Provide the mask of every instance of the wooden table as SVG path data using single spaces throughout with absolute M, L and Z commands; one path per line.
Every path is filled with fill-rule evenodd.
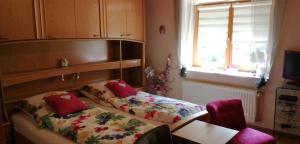
M 219 126 L 200 121 L 196 120 L 178 130 L 174 132 L 173 131 L 173 135 L 182 139 L 184 139 L 190 142 L 187 142 L 188 143 L 208 144 L 224 144 L 226 143 L 235 136 L 238 132 L 238 131 L 232 129 L 226 128 Z M 185 143 L 185 142 L 181 142 L 181 143 Z M 176 141 L 173 142 L 176 143 Z

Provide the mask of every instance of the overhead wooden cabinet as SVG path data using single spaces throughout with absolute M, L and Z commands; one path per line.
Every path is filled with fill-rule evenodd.
M 75 1 L 73 0 L 43 0 L 44 4 L 44 32 L 44 37 L 48 39 L 61 38 L 75 38 L 75 31 L 76 33 L 75 26 Z
M 142 0 L 103 0 L 104 2 L 104 7 L 103 5 L 104 11 L 104 28 L 105 33 L 103 37 L 114 38 L 124 38 L 144 41 L 144 1 Z
M 46 39 L 65 38 L 100 38 L 100 5 L 99 0 L 44 0 L 44 25 L 45 37 Z
M 144 41 L 144 7 L 143 0 L 127 0 L 127 18 L 127 25 L 126 23 L 127 30 L 126 35 L 127 33 L 127 38 L 132 39 Z
M 117 38 L 144 41 L 144 0 L 0 0 L 0 41 L 26 40 L 45 39 L 85 38 Z
M 103 37 L 116 38 L 125 38 L 126 34 L 126 13 L 125 8 L 126 0 L 104 0 L 105 5 L 105 9 L 104 13 L 107 15 L 104 15 L 105 26 L 104 28 L 106 31 L 106 35 Z
M 100 5 L 99 0 L 75 0 L 75 8 L 76 28 L 76 38 L 100 38 Z
M 35 19 L 34 6 L 34 0 L 0 0 L 0 41 L 10 41 L 15 40 L 32 39 L 36 39 Z

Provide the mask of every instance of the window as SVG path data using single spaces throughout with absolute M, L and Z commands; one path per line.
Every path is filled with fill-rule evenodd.
M 268 44 L 267 40 L 268 38 L 271 3 L 257 3 L 254 5 L 249 2 L 243 1 L 239 3 L 228 3 L 208 5 L 201 5 L 197 6 L 195 24 L 194 40 L 193 59 L 193 66 L 199 67 L 216 68 L 226 69 L 227 68 L 237 68 L 242 71 L 255 71 L 260 64 L 264 64 L 266 61 L 266 51 Z M 252 10 L 255 5 L 255 12 Z

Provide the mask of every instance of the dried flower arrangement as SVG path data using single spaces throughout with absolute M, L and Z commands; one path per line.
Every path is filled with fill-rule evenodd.
M 170 54 L 167 59 L 166 66 L 164 70 L 160 72 L 155 71 L 151 66 L 149 66 L 145 69 L 145 73 L 147 81 L 147 84 L 150 92 L 159 95 L 166 96 L 170 89 L 171 89 L 169 86 L 169 81 L 168 76 L 170 72 L 172 58 L 171 60 L 171 55 Z

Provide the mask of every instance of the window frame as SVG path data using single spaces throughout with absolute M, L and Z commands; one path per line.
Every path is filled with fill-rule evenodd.
M 201 61 L 198 60 L 198 53 L 199 51 L 198 46 L 198 42 L 199 22 L 199 13 L 201 13 L 197 10 L 201 7 L 210 6 L 218 6 L 227 4 L 229 5 L 228 20 L 228 24 L 227 31 L 228 29 L 227 40 L 227 46 L 225 54 L 225 65 L 221 65 L 217 68 L 222 69 L 230 68 L 232 66 L 232 58 L 233 46 L 232 42 L 233 38 L 233 34 L 234 16 L 234 11 L 233 4 L 242 3 L 249 3 L 252 1 L 250 0 L 235 0 L 233 1 L 216 2 L 206 3 L 202 3 L 195 6 L 194 11 L 195 16 L 194 17 L 195 20 L 194 25 L 194 30 L 193 49 L 193 59 L 192 66 L 195 67 L 201 67 Z M 238 69 L 240 71 L 250 72 L 255 70 L 255 67 L 253 66 L 237 65 L 235 65 Z

